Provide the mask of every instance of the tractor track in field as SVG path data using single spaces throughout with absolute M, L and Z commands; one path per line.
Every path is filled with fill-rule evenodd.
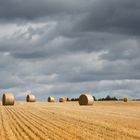
M 27 135 L 25 136 L 28 136 L 29 139 L 35 139 L 37 136 L 39 140 L 45 140 L 44 136 L 42 132 L 43 132 L 40 128 L 33 123 L 32 124 L 32 120 L 29 120 L 24 117 L 24 115 L 19 113 L 19 111 L 14 110 L 16 109 L 13 109 L 9 110 L 9 113 L 13 115 L 13 118 L 16 118 L 17 120 L 18 125 L 21 127 L 22 131 L 23 132 Z
M 22 119 L 18 118 L 11 110 L 13 109 L 7 109 L 7 113 L 11 118 L 12 119 L 13 119 L 12 123 L 13 121 L 13 126 L 14 124 L 17 130 L 21 136 L 21 137 L 23 140 L 28 139 L 26 140 L 30 139 L 34 139 L 33 138 L 30 134 L 32 134 L 32 133 L 29 128 L 30 127 L 28 127 L 24 124 Z
M 49 129 L 46 124 L 42 123 L 39 122 L 42 121 L 37 118 L 34 118 L 34 116 L 29 115 L 28 112 L 24 111 L 22 111 L 19 109 L 17 113 L 18 113 L 18 115 L 22 117 L 24 120 L 25 121 L 28 123 L 30 123 L 32 126 L 33 127 L 38 131 L 37 134 L 39 131 L 40 134 L 38 135 L 41 135 L 42 139 L 46 139 L 43 137 L 45 137 L 49 138 L 50 136 L 50 139 L 53 139 L 53 136 L 51 138 L 51 134 L 52 136 L 53 134 L 56 138 L 58 135 L 55 136 L 55 135 L 54 131 L 51 131 L 52 127 Z M 25 114 L 27 115 L 24 115 Z
M 1 110 L 1 117 L 2 131 L 2 136 L 6 138 L 6 140 L 10 140 L 9 136 L 7 135 L 9 135 L 8 131 L 7 127 L 8 129 L 8 124 L 6 123 L 8 123 L 6 119 L 7 117 L 6 112 L 5 114 L 5 110 L 3 107 Z M 2 139 L 3 139 L 3 138 L 2 137 Z
M 7 113 L 7 109 L 5 108 L 5 111 L 7 115 L 7 119 L 9 123 L 8 124 L 9 124 L 9 127 L 12 130 L 12 134 L 11 134 L 14 137 L 15 140 L 18 140 L 18 138 L 20 138 L 18 135 L 19 133 L 18 129 L 17 129 L 17 126 L 15 125 L 15 122 L 13 121 L 13 119 L 11 119 L 11 117 L 10 117 L 11 115 L 10 115 Z M 21 138 L 22 138 L 22 137 Z
M 33 113 L 28 111 L 28 113 L 26 113 L 26 116 L 30 119 L 41 126 L 46 129 L 46 130 L 51 132 L 50 136 L 53 135 L 56 137 L 56 136 L 60 136 L 57 138 L 61 139 L 65 139 L 63 140 L 67 139 L 68 136 L 69 138 L 73 139 L 73 134 L 72 134 L 65 129 L 62 127 L 64 127 L 63 125 L 67 123 L 63 121 L 62 124 L 61 122 L 59 126 L 58 121 L 56 124 L 56 121 L 51 119 L 51 120 L 50 122 L 48 117 L 48 119 L 43 119 L 47 117 L 45 116 L 44 118 L 37 115 Z M 82 140 L 84 138 L 80 137 L 78 138 Z M 23 110 L 22 109 L 21 113 L 25 112 Z M 49 115 L 48 113 L 47 115 Z M 59 121 L 61 121 L 60 119 Z

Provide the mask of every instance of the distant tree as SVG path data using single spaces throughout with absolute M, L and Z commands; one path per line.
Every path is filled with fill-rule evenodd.
M 108 95 L 104 98 L 97 99 L 100 101 L 111 101 L 111 100 L 115 101 L 119 100 L 115 97 L 111 97 Z
M 74 99 L 77 101 L 79 101 L 79 98 Z
M 95 102 L 96 101 L 97 101 L 96 97 L 94 96 L 92 96 Z
M 74 98 L 71 98 L 71 101 L 74 101 Z
M 105 99 L 106 100 L 112 100 L 112 99 L 108 94 Z
M 69 98 L 66 99 L 67 101 L 71 101 L 71 99 Z
M 79 101 L 79 98 L 71 98 L 71 101 Z
M 118 99 L 115 97 L 112 98 L 112 99 L 117 101 Z

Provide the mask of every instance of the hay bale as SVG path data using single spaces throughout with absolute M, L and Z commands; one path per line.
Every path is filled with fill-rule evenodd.
M 126 97 L 122 100 L 125 102 L 129 101 L 128 100 L 128 98 Z
M 55 101 L 54 97 L 50 97 L 52 96 L 48 97 L 48 102 L 55 102 Z
M 26 97 L 26 101 L 29 102 L 35 102 L 36 100 L 35 96 L 30 94 L 29 93 Z
M 4 93 L 2 97 L 2 105 L 14 105 L 15 99 L 14 100 L 14 95 L 11 93 Z
M 65 97 L 61 97 L 60 99 L 59 97 L 59 102 L 65 102 L 66 100 L 66 98 Z
M 92 96 L 88 94 L 82 94 L 81 96 L 80 94 L 79 100 L 79 104 L 82 105 L 93 105 L 94 100 Z

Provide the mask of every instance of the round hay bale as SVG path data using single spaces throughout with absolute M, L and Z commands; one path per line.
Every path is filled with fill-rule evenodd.
M 2 97 L 2 105 L 14 105 L 15 99 L 14 100 L 14 95 L 11 93 L 4 93 Z
M 126 97 L 122 100 L 125 102 L 129 101 L 128 100 L 128 98 Z
M 54 97 L 50 97 L 52 96 L 48 97 L 48 102 L 55 102 L 55 101 Z
M 65 102 L 66 100 L 66 98 L 65 97 L 61 97 L 59 100 L 59 102 Z
M 35 102 L 36 100 L 35 96 L 30 94 L 29 93 L 26 97 L 26 101 L 29 102 Z
M 82 94 L 81 96 L 80 94 L 79 100 L 79 104 L 82 105 L 93 105 L 94 100 L 92 96 L 88 94 Z

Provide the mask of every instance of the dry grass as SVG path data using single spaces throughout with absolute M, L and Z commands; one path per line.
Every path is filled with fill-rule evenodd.
M 123 140 L 140 140 L 140 102 L 130 101 L 126 103 L 122 102 L 94 102 L 94 106 L 79 106 L 78 102 L 66 102 L 65 105 L 58 102 L 51 104 L 43 102 L 37 102 L 33 104 L 29 104 L 24 102 L 18 102 L 13 106 L 4 106 L 0 105 L 0 140 L 49 140 L 53 139 L 56 140 L 105 140 L 110 140 L 114 139 Z

